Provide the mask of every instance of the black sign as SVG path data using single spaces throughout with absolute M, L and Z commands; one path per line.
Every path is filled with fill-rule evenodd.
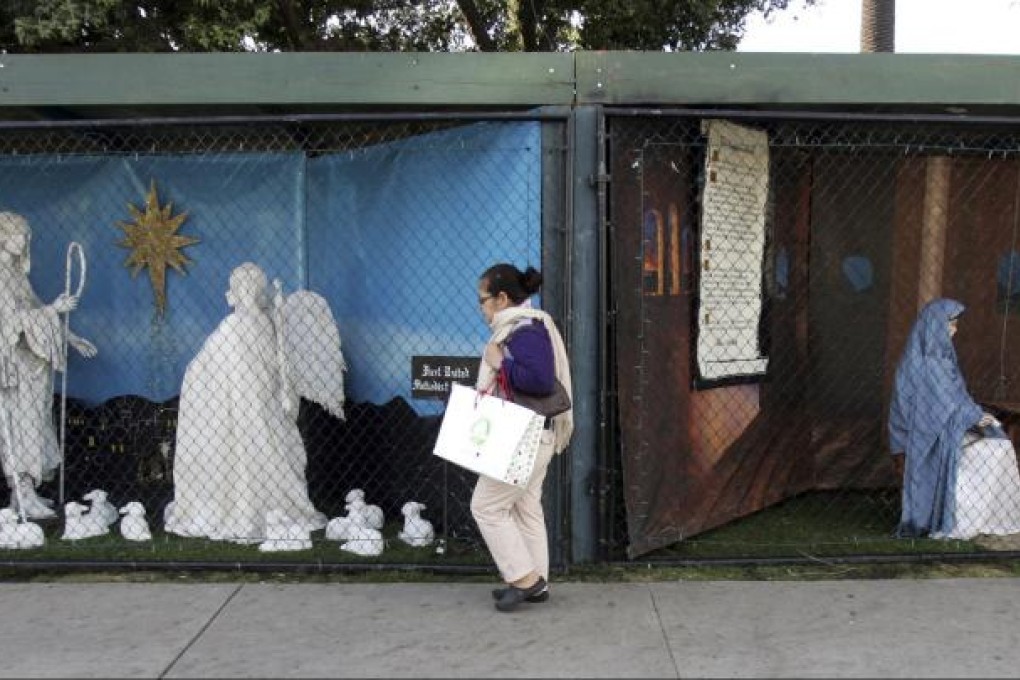
M 480 361 L 480 357 L 434 356 L 412 356 L 412 398 L 426 398 L 447 399 L 453 382 L 473 387 L 477 378 L 477 372 Z

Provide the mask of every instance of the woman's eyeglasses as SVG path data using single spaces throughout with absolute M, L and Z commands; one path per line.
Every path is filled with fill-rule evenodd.
M 493 295 L 486 295 L 488 296 L 483 296 L 478 298 L 478 302 L 479 306 L 484 306 L 485 302 L 494 297 Z

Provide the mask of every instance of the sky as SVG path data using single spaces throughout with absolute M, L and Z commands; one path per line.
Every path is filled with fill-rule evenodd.
M 896 0 L 895 52 L 900 53 L 995 54 L 1020 55 L 1020 0 Z M 861 0 L 818 0 L 814 6 L 805 8 L 801 0 L 792 0 L 790 9 L 775 14 L 767 21 L 758 12 L 748 18 L 745 36 L 737 50 L 743 52 L 818 52 L 851 53 L 860 51 Z

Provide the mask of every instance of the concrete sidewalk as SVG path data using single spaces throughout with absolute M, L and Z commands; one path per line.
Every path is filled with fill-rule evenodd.
M 1020 672 L 1020 578 L 795 582 L 679 582 L 640 584 L 554 583 L 551 601 L 505 615 L 494 611 L 488 586 L 476 583 L 324 584 L 217 584 L 123 583 L 0 584 L 0 655 L 4 677 L 712 677 L 1016 677 Z

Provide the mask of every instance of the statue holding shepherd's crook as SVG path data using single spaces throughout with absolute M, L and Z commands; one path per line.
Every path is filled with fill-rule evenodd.
M 66 291 L 49 304 L 41 302 L 29 282 L 31 228 L 23 216 L 9 212 L 0 212 L 0 422 L 0 458 L 11 494 L 12 505 L 23 518 L 38 519 L 56 516 L 51 501 L 38 496 L 36 489 L 44 481 L 50 479 L 62 462 L 62 450 L 55 431 L 52 415 L 54 371 L 65 372 L 68 343 L 87 359 L 98 353 L 92 343 L 76 335 L 68 329 L 66 315 L 77 307 L 84 278 L 84 258 L 77 243 L 69 247 L 68 261 L 77 253 L 82 275 L 76 292 L 70 293 L 70 271 Z

